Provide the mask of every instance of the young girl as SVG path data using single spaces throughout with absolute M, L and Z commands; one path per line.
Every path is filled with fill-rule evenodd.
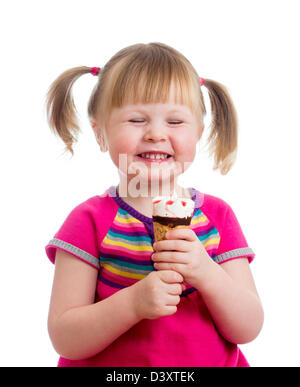
M 187 189 L 178 185 L 177 179 L 194 160 L 196 147 L 204 131 L 203 119 L 206 112 L 201 87 L 207 87 L 211 104 L 212 122 L 209 140 L 211 153 L 215 158 L 214 169 L 219 168 L 222 174 L 226 174 L 233 164 L 237 147 L 237 116 L 227 89 L 222 85 L 212 80 L 200 78 L 191 64 L 181 53 L 162 43 L 134 44 L 119 51 L 103 68 L 77 67 L 66 71 L 53 82 L 47 96 L 47 110 L 50 127 L 62 138 L 68 151 L 73 154 L 72 146 L 79 128 L 77 124 L 71 89 L 75 80 L 84 74 L 91 73 L 99 78 L 89 101 L 88 112 L 95 135 L 101 151 L 108 152 L 120 175 L 119 185 L 108 188 L 101 195 L 93 196 L 74 208 L 46 247 L 47 256 L 56 265 L 48 321 L 49 334 L 55 349 L 60 355 L 59 366 L 249 366 L 237 344 L 251 342 L 258 334 L 263 324 L 263 311 L 249 267 L 255 254 L 248 244 L 232 208 L 220 198 L 201 192 L 192 187 Z M 194 212 L 189 229 L 175 229 L 166 234 L 167 239 L 155 243 L 152 216 L 152 199 L 159 194 L 167 195 L 176 194 L 194 201 Z

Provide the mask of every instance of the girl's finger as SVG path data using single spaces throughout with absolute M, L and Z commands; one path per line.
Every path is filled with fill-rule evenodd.
M 180 302 L 180 298 L 179 295 L 168 295 L 166 301 L 166 305 L 171 306 L 175 306 Z
M 190 247 L 190 246 L 189 242 L 182 240 L 161 240 L 163 241 L 156 242 L 153 246 L 156 251 L 168 250 L 171 251 L 180 251 L 185 252 L 189 251 Z
M 181 228 L 183 229 L 177 228 L 179 229 L 175 229 L 169 230 L 166 234 L 166 238 L 169 240 L 176 239 L 189 241 L 193 241 L 197 239 L 198 238 L 194 231 L 192 229 L 188 228 Z
M 169 270 L 176 271 L 180 273 L 182 271 L 180 270 L 182 266 L 181 264 L 171 263 L 160 262 L 156 262 L 155 261 L 154 266 L 157 270 Z
M 181 283 L 176 283 L 178 284 L 168 284 L 167 287 L 168 294 L 175 295 L 180 295 L 182 291 L 182 288 Z
M 154 253 L 151 257 L 154 262 L 165 262 L 184 263 L 188 263 L 188 258 L 186 253 L 182 253 L 170 251 L 159 251 L 161 252 Z

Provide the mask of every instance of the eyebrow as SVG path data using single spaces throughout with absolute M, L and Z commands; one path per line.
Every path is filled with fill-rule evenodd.
M 148 113 L 148 110 L 142 107 L 139 107 L 141 108 L 134 106 L 136 107 L 126 109 L 125 113 L 138 113 L 142 112 L 143 113 Z M 178 109 L 171 109 L 166 112 L 167 114 L 180 113 L 178 114 L 189 113 L 185 110 L 187 109 L 180 110 Z
M 167 112 L 171 114 L 174 113 L 185 113 L 185 110 L 182 110 L 174 109 Z

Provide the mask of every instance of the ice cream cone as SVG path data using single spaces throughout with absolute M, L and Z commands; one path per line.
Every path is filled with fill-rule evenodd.
M 184 225 L 182 224 L 175 225 L 175 223 L 170 220 L 175 219 L 176 219 L 176 224 L 177 224 L 179 218 L 168 218 L 169 223 L 165 224 L 163 224 L 159 221 L 154 221 L 153 219 L 153 225 L 154 231 L 155 241 L 158 241 L 166 239 L 165 235 L 168 231 L 172 229 L 189 228 L 189 225 Z
M 165 235 L 168 231 L 172 229 L 183 228 L 189 228 L 194 208 L 194 204 L 193 200 L 185 198 L 178 198 L 173 196 L 169 197 L 160 196 L 155 198 L 154 198 L 152 202 L 153 206 L 153 225 L 155 240 L 156 242 L 162 240 L 166 239 Z

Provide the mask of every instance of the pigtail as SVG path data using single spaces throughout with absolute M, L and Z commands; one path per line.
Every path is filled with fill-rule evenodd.
M 219 168 L 222 175 L 224 175 L 228 173 L 235 161 L 237 152 L 238 138 L 238 120 L 236 111 L 228 91 L 225 86 L 215 81 L 209 79 L 205 79 L 205 85 L 208 90 L 209 98 L 210 98 L 212 119 L 211 130 L 208 140 L 209 146 L 209 155 L 214 154 L 214 158 L 215 164 L 213 168 L 215 170 Z
M 75 82 L 81 75 L 92 72 L 90 67 L 81 66 L 79 67 L 72 68 L 62 73 L 51 85 L 47 93 L 46 100 L 47 116 L 48 124 L 55 134 L 59 135 L 60 137 L 66 145 L 65 151 L 70 151 L 73 156 L 73 153 L 72 144 L 77 141 L 77 136 L 80 129 L 78 125 L 76 114 L 76 109 L 72 94 L 72 87 Z

